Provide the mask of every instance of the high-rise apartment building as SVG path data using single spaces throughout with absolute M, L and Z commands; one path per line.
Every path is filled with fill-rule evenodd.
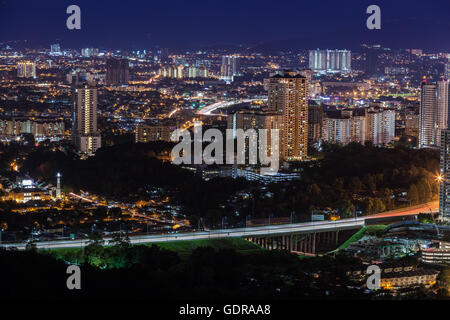
M 153 125 L 139 124 L 136 128 L 136 134 L 135 139 L 136 143 L 146 143 L 154 141 L 164 141 L 169 142 L 173 141 L 172 138 L 172 134 L 176 129 L 176 125 Z
M 441 220 L 450 221 L 450 129 L 446 129 L 442 131 L 441 135 L 440 158 L 440 180 L 439 178 L 440 185 L 439 208 L 439 216 Z
M 308 90 L 308 94 L 310 99 L 314 99 L 318 94 L 319 96 L 322 92 L 322 88 L 320 82 L 321 81 L 317 79 L 313 79 L 313 76 L 314 72 L 310 69 L 304 69 L 299 71 L 299 74 L 307 79 L 309 87 Z
M 60 44 L 52 44 L 50 48 L 50 53 L 53 55 L 60 55 L 61 53 L 61 49 Z
M 22 134 L 26 133 L 33 134 L 36 140 L 41 140 L 49 138 L 62 137 L 65 132 L 64 122 L 62 121 L 42 119 L 38 119 L 20 118 L 15 117 L 10 119 L 0 119 L 0 135 L 5 136 L 9 136 L 16 137 Z
M 368 76 L 373 76 L 377 74 L 378 70 L 378 51 L 375 49 L 368 49 L 365 53 L 365 74 Z
M 328 73 L 346 73 L 351 72 L 351 51 L 347 50 L 309 50 L 309 68 L 315 72 Z
M 22 61 L 17 63 L 17 76 L 21 78 L 36 78 L 36 65 L 34 62 L 28 61 Z
M 343 110 L 328 112 L 324 115 L 322 133 L 322 139 L 325 141 L 345 145 L 351 142 L 355 142 L 364 143 L 366 140 L 366 126 L 365 109 L 356 109 L 354 110 Z
M 362 108 L 331 111 L 325 113 L 323 119 L 322 139 L 325 141 L 345 145 L 351 142 L 355 142 L 364 143 L 368 141 L 375 145 L 385 145 L 391 142 L 395 137 L 395 110 L 382 108 L 371 107 L 369 108 Z
M 385 145 L 391 142 L 395 137 L 395 110 L 390 109 L 376 108 L 370 108 L 366 114 L 366 140 L 371 142 L 375 145 Z
M 415 113 L 410 113 L 405 115 L 405 133 L 406 135 L 416 137 L 418 140 L 419 134 L 419 115 Z
M 441 130 L 449 128 L 449 114 L 450 110 L 449 105 L 450 96 L 449 85 L 449 81 L 445 80 L 437 81 L 437 89 L 436 87 L 437 93 L 436 97 L 437 109 L 437 116 L 436 141 L 441 142 Z
M 106 85 L 124 85 L 128 84 L 129 80 L 129 64 L 127 59 L 119 59 L 111 58 L 107 60 L 106 65 L 107 70 L 106 75 Z
M 436 133 L 435 129 L 436 123 L 436 109 L 437 105 L 436 88 L 437 88 L 436 84 L 423 82 L 421 88 L 420 120 L 419 126 L 420 130 L 419 137 L 419 147 L 429 147 L 436 146 L 439 144 L 436 140 Z
M 94 154 L 101 146 L 101 137 L 97 129 L 97 87 L 86 84 L 74 88 L 74 103 L 73 118 L 72 135 L 75 146 L 78 151 L 85 154 Z
M 229 82 L 233 82 L 235 76 L 239 74 L 239 57 L 232 55 L 226 55 L 228 56 L 223 56 L 222 59 L 221 70 L 219 79 L 223 80 L 229 83 Z
M 442 129 L 447 129 L 449 120 L 449 84 L 449 80 L 444 80 L 433 83 L 423 82 L 421 88 L 421 96 L 419 132 L 419 147 L 439 147 L 441 141 L 440 137 Z
M 83 48 L 81 51 L 82 56 L 85 57 L 94 57 L 99 55 L 99 49 L 95 48 Z
M 179 65 L 173 65 L 165 66 L 159 69 L 158 72 L 159 75 L 166 78 L 179 78 L 177 79 L 186 78 L 195 78 L 199 77 L 203 78 L 207 78 L 209 74 L 207 68 L 204 66 L 200 66 L 198 67 L 193 65 L 186 67 L 181 64 Z
M 282 119 L 282 115 L 277 112 L 265 112 L 248 110 L 244 110 L 235 113 L 227 118 L 227 128 L 233 130 L 233 138 L 236 138 L 236 130 L 239 129 L 246 131 L 250 129 L 255 129 L 257 134 L 259 129 L 264 129 L 268 130 L 266 137 L 266 145 L 267 155 L 271 157 L 272 152 L 271 148 L 272 130 L 279 129 L 279 139 L 281 135 Z M 246 139 L 246 150 L 249 150 L 248 146 L 248 142 Z M 246 151 L 246 160 L 249 156 Z
M 321 136 L 323 119 L 323 106 L 311 101 L 308 106 L 308 144 L 311 145 L 320 141 Z
M 271 111 L 282 113 L 282 130 L 280 140 L 280 148 L 281 154 L 280 159 L 287 161 L 298 161 L 305 160 L 307 156 L 308 140 L 308 82 L 306 78 L 293 71 L 284 71 L 283 74 L 276 74 L 269 79 L 268 88 L 268 106 Z

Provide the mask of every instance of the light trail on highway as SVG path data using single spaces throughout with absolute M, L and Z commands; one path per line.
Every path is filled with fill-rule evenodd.
M 185 233 L 172 233 L 153 235 L 147 235 L 133 236 L 129 237 L 131 244 L 140 244 L 190 240 L 200 240 L 230 238 L 236 237 L 247 238 L 261 236 L 280 235 L 294 233 L 304 233 L 351 229 L 357 227 L 362 227 L 366 224 L 366 220 L 381 218 L 415 215 L 422 213 L 428 213 L 429 209 L 436 209 L 436 202 L 432 202 L 421 206 L 417 206 L 413 209 L 409 208 L 399 209 L 393 211 L 375 215 L 331 221 L 308 222 L 302 223 L 241 228 L 210 230 L 212 231 L 201 231 Z M 84 247 L 92 242 L 88 239 L 80 240 L 63 240 L 36 242 L 35 244 L 38 249 L 46 249 L 69 248 Z M 0 245 L 4 248 L 16 248 L 23 251 L 26 247 L 26 243 L 11 243 Z M 106 245 L 111 244 L 112 240 L 111 236 L 104 239 Z

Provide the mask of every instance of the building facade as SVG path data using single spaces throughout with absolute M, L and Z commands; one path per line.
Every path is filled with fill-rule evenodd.
M 268 106 L 271 111 L 282 114 L 282 128 L 280 138 L 280 151 L 281 153 L 280 160 L 291 161 L 302 161 L 307 158 L 308 142 L 308 82 L 306 78 L 293 71 L 286 71 L 282 74 L 276 74 L 269 79 L 268 88 Z
M 450 220 L 450 130 L 442 130 L 441 136 L 440 157 L 440 185 L 439 208 L 439 215 L 440 219 L 446 221 Z
M 324 141 L 346 145 L 351 142 L 355 142 L 364 143 L 366 140 L 366 127 L 365 114 L 361 115 L 355 110 L 345 110 L 327 113 L 323 120 L 322 138 Z
M 74 100 L 73 121 L 72 134 L 74 145 L 79 152 L 86 154 L 94 154 L 101 146 L 101 137 L 97 127 L 97 87 L 85 84 L 75 88 L 74 93 Z
M 221 66 L 220 75 L 219 79 L 229 83 L 229 82 L 233 82 L 235 76 L 239 74 L 239 57 L 237 56 L 232 55 L 222 56 L 222 61 Z
M 44 119 L 32 120 L 24 118 L 13 118 L 11 119 L 0 119 L 0 135 L 11 136 L 18 136 L 25 133 L 33 134 L 36 139 L 41 139 L 64 136 L 65 131 L 64 121 L 51 121 Z
M 124 85 L 128 84 L 129 80 L 129 64 L 127 59 L 121 59 L 109 58 L 106 63 L 106 85 Z
M 346 109 L 328 112 L 324 114 L 323 120 L 322 139 L 327 142 L 336 143 L 345 145 L 351 142 L 357 142 L 363 144 L 368 141 L 375 145 L 385 145 L 391 142 L 395 137 L 395 110 L 383 108 L 370 107 L 368 108 Z
M 318 142 L 321 138 L 322 131 L 323 117 L 323 110 L 322 105 L 315 104 L 309 103 L 308 108 L 308 144 L 311 145 Z
M 309 68 L 315 72 L 326 73 L 346 73 L 351 72 L 351 51 L 347 50 L 309 50 Z
M 22 61 L 17 63 L 17 76 L 20 78 L 36 78 L 36 65 L 34 62 L 28 61 Z
M 443 80 L 433 83 L 423 82 L 421 88 L 420 120 L 419 129 L 419 148 L 428 147 L 439 147 L 441 142 L 441 130 L 448 128 L 449 116 L 448 117 L 449 109 L 449 80 Z
M 164 141 L 169 142 L 173 141 L 172 138 L 172 134 L 176 129 L 176 125 L 153 125 L 139 124 L 136 128 L 136 134 L 135 139 L 136 143 L 146 143 L 154 141 Z
M 271 157 L 272 153 L 272 146 L 271 142 L 272 136 L 272 130 L 279 130 L 279 139 L 280 139 L 282 124 L 282 115 L 276 112 L 264 112 L 258 111 L 244 110 L 235 113 L 227 118 L 227 129 L 233 129 L 233 138 L 236 138 L 236 130 L 241 129 L 245 131 L 252 129 L 256 130 L 256 134 L 259 134 L 258 129 L 267 129 L 266 144 L 267 156 Z M 249 155 L 246 150 L 249 150 L 248 142 L 246 139 L 245 144 L 245 157 L 247 161 L 249 159 Z

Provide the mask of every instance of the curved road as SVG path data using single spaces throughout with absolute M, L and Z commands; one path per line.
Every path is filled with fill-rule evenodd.
M 366 220 L 378 218 L 401 216 L 416 215 L 420 213 L 428 213 L 431 209 L 434 213 L 438 207 L 438 200 L 424 205 L 395 210 L 375 215 L 363 217 L 338 220 L 336 221 L 325 221 L 278 225 L 265 226 L 242 228 L 211 230 L 213 231 L 203 231 L 187 233 L 179 233 L 152 235 L 146 235 L 130 237 L 130 243 L 135 244 L 153 243 L 173 241 L 188 240 L 215 239 L 237 237 L 253 237 L 269 235 L 278 235 L 294 233 L 309 233 L 312 231 L 321 232 L 325 231 L 350 229 L 364 226 Z M 37 242 L 36 247 L 40 249 L 75 248 L 78 247 L 83 247 L 89 244 L 90 240 L 86 239 L 82 240 L 62 240 Z M 12 243 L 10 244 L 0 244 L 5 248 L 10 248 L 14 247 L 20 250 L 25 249 L 26 243 Z M 113 238 L 105 238 L 105 244 L 108 244 Z

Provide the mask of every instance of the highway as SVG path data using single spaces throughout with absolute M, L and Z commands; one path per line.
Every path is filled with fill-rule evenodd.
M 365 222 L 365 218 L 354 218 L 352 219 L 346 219 L 335 221 L 329 221 L 313 222 L 293 224 L 276 225 L 242 228 L 226 229 L 222 229 L 207 231 L 202 231 L 187 233 L 174 233 L 154 235 L 148 235 L 134 236 L 130 237 L 130 243 L 135 244 L 166 242 L 172 241 L 189 240 L 216 239 L 238 237 L 253 237 L 269 235 L 278 235 L 294 233 L 310 233 L 312 230 L 317 232 L 322 231 L 341 230 L 364 226 Z M 41 249 L 74 248 L 83 247 L 89 244 L 89 239 L 81 240 L 63 240 L 36 242 L 36 248 Z M 14 247 L 20 250 L 25 250 L 26 243 L 9 243 L 0 245 L 5 248 L 9 248 Z M 104 239 L 106 246 L 113 239 L 109 237 Z
M 130 236 L 130 243 L 135 244 L 140 244 L 188 240 L 217 239 L 239 237 L 244 238 L 271 235 L 280 235 L 294 233 L 310 233 L 313 231 L 319 232 L 350 229 L 357 227 L 363 227 L 366 221 L 375 218 L 415 215 L 422 212 L 427 213 L 431 211 L 436 212 L 437 206 L 437 201 L 417 206 L 395 210 L 375 215 L 332 221 L 324 221 L 277 225 L 262 226 L 243 228 L 223 229 L 185 233 L 173 233 L 150 235 Z M 83 239 L 81 240 L 61 240 L 36 242 L 36 248 L 41 249 L 74 248 L 83 247 L 89 244 L 90 239 Z M 3 243 L 0 246 L 6 248 L 10 248 L 14 247 L 20 250 L 25 249 L 26 243 Z M 107 246 L 113 238 L 103 238 Z
M 439 211 L 439 201 L 433 201 L 427 203 L 415 206 L 404 208 L 394 210 L 374 215 L 370 216 L 367 216 L 368 219 L 373 218 L 377 218 L 392 217 L 399 216 L 416 215 L 420 213 L 430 213 L 430 210 L 434 213 Z
M 197 110 L 197 115 L 210 116 L 219 116 L 222 114 L 217 114 L 211 113 L 214 111 L 218 109 L 226 108 L 231 106 L 234 105 L 242 103 L 248 103 L 254 101 L 258 101 L 262 99 L 240 99 L 242 100 L 230 101 L 220 101 L 210 105 L 204 107 L 198 111 Z

